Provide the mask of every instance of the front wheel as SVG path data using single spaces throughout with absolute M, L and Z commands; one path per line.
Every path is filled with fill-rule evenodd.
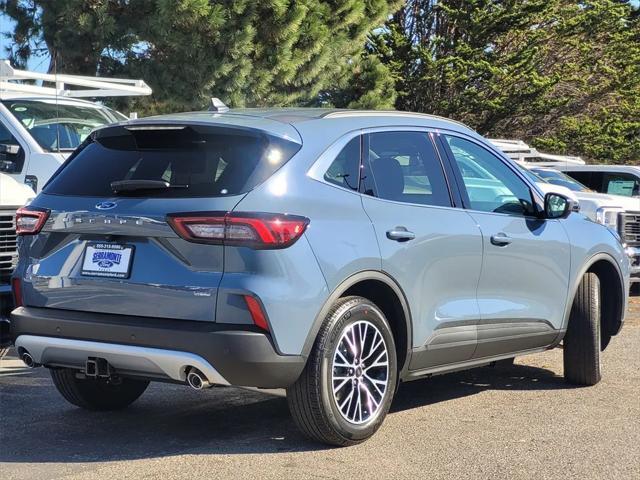
M 331 445 L 346 446 L 359 443 L 371 437 L 381 425 L 391 405 L 397 381 L 397 363 L 395 345 L 391 329 L 382 311 L 374 304 L 365 298 L 352 296 L 339 299 L 326 316 L 304 370 L 297 382 L 287 389 L 287 399 L 294 420 L 303 433 L 314 440 Z
M 601 378 L 600 353 L 601 349 L 600 328 L 601 319 L 600 296 L 600 283 L 596 274 L 589 272 L 583 276 L 573 303 L 567 330 L 563 343 L 564 376 L 567 382 L 572 384 L 589 386 L 597 384 Z

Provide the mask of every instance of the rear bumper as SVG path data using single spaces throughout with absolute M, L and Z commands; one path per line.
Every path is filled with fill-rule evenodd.
M 91 313 L 42 308 L 20 307 L 11 313 L 11 336 L 18 347 L 35 349 L 31 354 L 36 362 L 44 365 L 83 368 L 87 357 L 103 357 L 124 374 L 138 375 L 184 381 L 186 367 L 193 366 L 213 377 L 209 379 L 212 383 L 265 388 L 284 388 L 295 382 L 305 366 L 305 357 L 282 355 L 277 353 L 269 336 L 252 326 Z

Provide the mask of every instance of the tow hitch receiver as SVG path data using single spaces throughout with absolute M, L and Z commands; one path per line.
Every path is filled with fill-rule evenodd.
M 112 376 L 113 372 L 110 366 L 106 359 L 94 357 L 89 357 L 86 362 L 85 369 L 85 375 L 88 377 L 94 377 L 107 378 Z

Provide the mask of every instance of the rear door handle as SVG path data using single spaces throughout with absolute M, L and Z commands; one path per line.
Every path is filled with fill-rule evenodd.
M 415 238 L 415 234 L 409 231 L 404 227 L 398 226 L 386 232 L 386 235 L 388 239 L 400 242 L 404 242 L 412 240 Z
M 511 243 L 513 240 L 512 238 L 508 236 L 504 233 L 501 232 L 491 236 L 491 242 L 493 245 L 500 246 L 505 246 Z

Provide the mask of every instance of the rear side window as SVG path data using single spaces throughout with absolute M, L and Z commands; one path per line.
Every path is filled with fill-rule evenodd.
M 325 180 L 333 184 L 356 191 L 358 190 L 359 178 L 360 152 L 360 135 L 350 141 L 341 151 L 328 169 L 324 176 Z
M 408 203 L 439 206 L 452 206 L 447 184 L 441 164 L 434 147 L 427 133 L 394 131 L 368 134 L 365 138 L 366 170 L 362 180 L 364 193 L 386 199 Z
M 248 191 L 265 180 L 290 159 L 299 149 L 301 145 L 256 130 L 221 127 L 197 126 L 119 126 L 96 131 L 74 154 L 43 190 L 48 194 L 79 196 L 151 196 L 175 198 L 186 197 L 214 197 L 240 194 Z M 152 181 L 155 185 L 149 188 L 136 188 L 116 194 L 111 182 L 124 182 L 135 184 L 139 181 Z

